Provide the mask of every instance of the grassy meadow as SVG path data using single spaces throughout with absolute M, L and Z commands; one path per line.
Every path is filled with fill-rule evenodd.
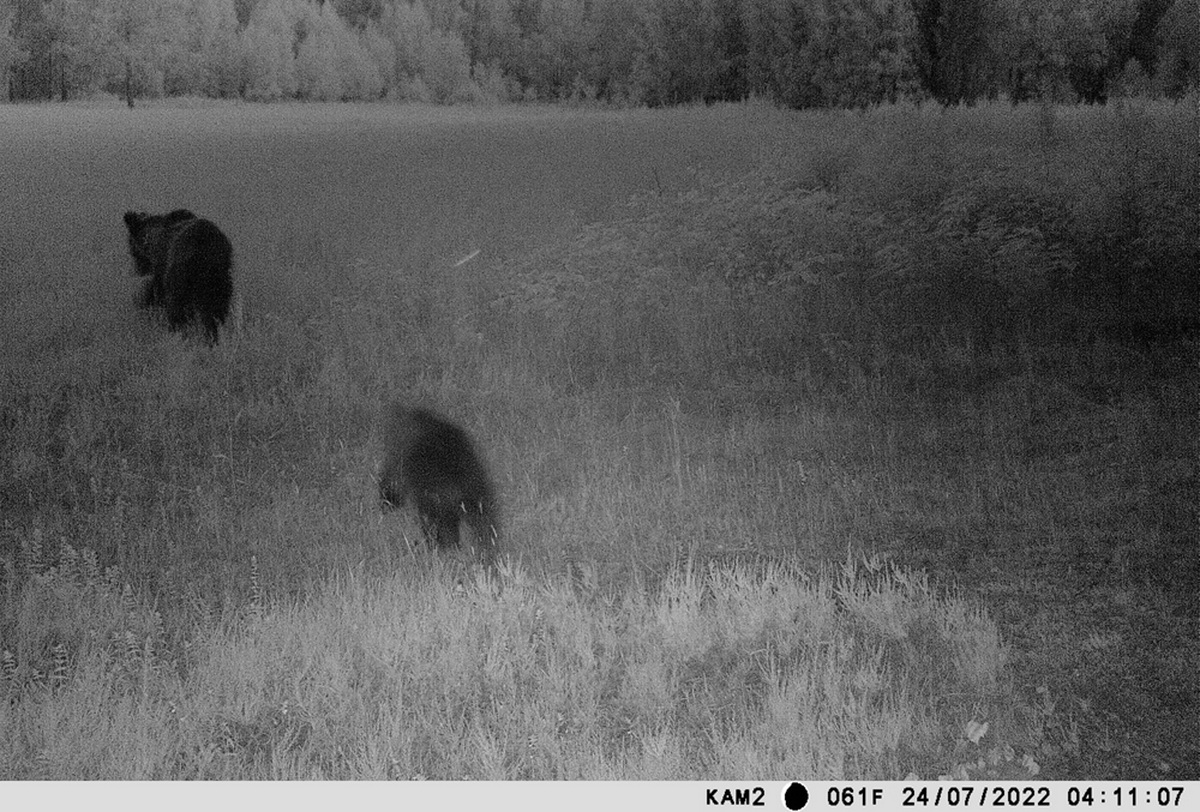
M 1200 577 L 1197 462 L 1200 168 L 1196 105 L 897 107 L 861 112 L 793 113 L 753 104 L 667 110 L 197 104 L 0 106 L 0 320 L 0 778 L 647 779 L 920 778 L 1200 779 Z M 495 574 L 423 549 L 411 518 L 379 515 L 374 481 L 381 409 L 395 399 L 443 410 L 479 438 L 502 497 L 504 558 Z M 187 207 L 219 224 L 234 243 L 238 314 L 214 349 L 180 339 L 137 308 L 121 213 Z

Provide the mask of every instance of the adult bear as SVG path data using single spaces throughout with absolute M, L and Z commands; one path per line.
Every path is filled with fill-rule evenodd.
M 475 551 L 485 564 L 494 564 L 499 531 L 499 511 L 491 479 L 474 443 L 465 431 L 429 410 L 398 405 L 391 406 L 385 425 L 383 462 L 380 470 L 379 485 L 381 508 L 385 511 L 408 506 L 415 510 L 427 539 L 440 549 L 457 548 L 460 543 L 460 524 L 467 524 Z
M 129 249 L 138 275 L 147 277 L 140 302 L 143 307 L 163 307 L 170 330 L 177 331 L 194 324 L 199 326 L 210 344 L 218 340 L 218 327 L 227 319 L 233 290 L 232 271 L 232 248 L 228 239 L 215 224 L 183 208 L 164 215 L 152 215 L 142 212 L 127 211 L 123 217 L 128 231 Z

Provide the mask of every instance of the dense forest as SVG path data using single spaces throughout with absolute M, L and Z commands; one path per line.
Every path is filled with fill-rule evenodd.
M 905 98 L 931 98 L 948 105 L 990 99 L 1104 102 L 1111 95 L 1133 94 L 1178 97 L 1200 84 L 1200 6 L 1193 0 L 415 0 L 0 0 L 0 96 L 15 100 L 76 99 L 107 91 L 127 98 L 185 95 L 249 99 L 483 101 L 571 101 L 655 106 L 762 98 L 791 107 L 865 106 Z

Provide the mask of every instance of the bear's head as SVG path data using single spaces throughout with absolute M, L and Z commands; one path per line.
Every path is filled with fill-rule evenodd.
M 130 254 L 134 260 L 136 273 L 143 276 L 154 274 L 165 257 L 169 246 L 171 231 L 181 223 L 196 219 L 196 215 L 185 209 L 177 209 L 165 215 L 151 215 L 144 212 L 127 211 L 124 215 L 124 222 L 127 228 Z

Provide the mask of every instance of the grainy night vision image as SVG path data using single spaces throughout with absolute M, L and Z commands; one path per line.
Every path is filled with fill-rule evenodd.
M 793 780 L 1200 780 L 1200 537 L 1197 418 L 1200 413 L 1200 84 L 1195 1 L 841 0 L 0 0 L 0 779 L 693 780 L 736 800 L 756 786 L 773 799 Z

